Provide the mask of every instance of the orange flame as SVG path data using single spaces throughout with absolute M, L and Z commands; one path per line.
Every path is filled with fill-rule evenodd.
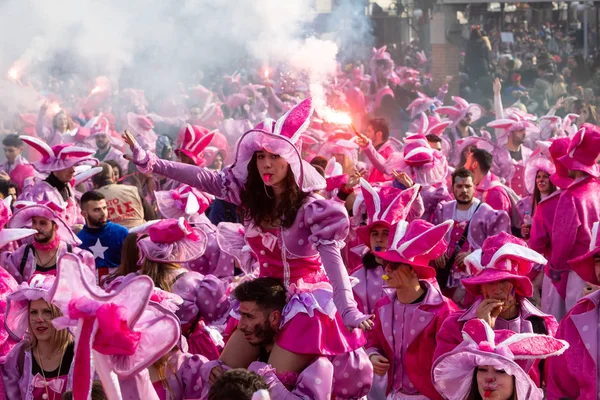
M 268 68 L 267 67 L 264 71 L 264 77 L 265 79 L 269 79 L 270 72 Z
M 95 87 L 91 90 L 90 96 L 91 95 L 95 94 L 101 91 L 102 89 L 101 87 L 97 86 Z
M 322 114 L 322 118 L 326 121 L 333 124 L 344 125 L 352 125 L 352 119 L 350 113 L 336 110 L 328 107 Z
M 12 79 L 13 80 L 17 81 L 20 79 L 21 73 L 21 69 L 16 66 L 14 66 L 10 68 L 8 72 L 8 77 Z

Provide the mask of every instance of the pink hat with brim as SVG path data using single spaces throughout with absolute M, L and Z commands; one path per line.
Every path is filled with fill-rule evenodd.
M 214 197 L 187 185 L 183 185 L 176 189 L 169 191 L 156 191 L 154 192 L 157 205 L 159 212 L 164 218 L 171 219 L 178 219 L 183 216 L 187 221 L 193 216 L 197 214 L 203 214 L 208 208 Z
M 585 281 L 595 285 L 600 285 L 595 269 L 595 257 L 600 254 L 600 239 L 599 228 L 600 222 L 594 222 L 592 230 L 592 236 L 589 251 L 586 253 L 574 259 L 568 261 L 569 266 Z
M 91 149 L 74 146 L 73 144 L 62 144 L 51 147 L 40 139 L 29 136 L 20 136 L 21 139 L 39 152 L 42 156 L 41 160 L 33 164 L 34 167 L 37 171 L 47 173 L 63 170 L 85 162 L 91 163 L 96 166 L 98 161 L 91 156 L 96 152 Z
M 7 227 L 10 228 L 30 228 L 31 226 L 33 217 L 40 217 L 45 218 L 55 223 L 58 227 L 57 233 L 60 238 L 60 240 L 68 244 L 77 246 L 81 244 L 81 242 L 61 216 L 64 211 L 60 206 L 52 202 L 42 202 L 42 203 L 27 205 L 24 207 L 17 210 L 8 222 Z
M 543 171 L 547 173 L 551 176 L 557 171 L 552 161 L 543 155 L 540 154 L 535 157 L 529 159 L 525 167 L 524 173 L 525 187 L 528 193 L 533 194 L 535 188 L 536 182 L 536 176 L 539 171 Z
M 16 340 L 22 340 L 29 328 L 29 305 L 30 301 L 41 299 L 49 303 L 51 297 L 49 292 L 56 278 L 51 275 L 34 275 L 29 282 L 23 282 L 16 291 L 10 294 L 7 298 L 7 305 L 5 323 L 5 328 L 11 337 Z
M 324 189 L 326 185 L 326 181 L 312 165 L 302 159 L 300 150 L 296 145 L 302 133 L 308 128 L 314 108 L 311 98 L 307 98 L 291 109 L 278 120 L 267 119 L 248 132 L 244 133 L 237 143 L 234 163 L 229 167 L 235 178 L 242 184 L 246 182 L 248 175 L 248 164 L 251 160 L 255 152 L 264 150 L 270 153 L 280 155 L 285 161 L 289 163 L 297 185 L 303 192 L 311 192 Z
M 207 147 L 214 137 L 215 132 L 210 132 L 205 128 L 197 126 L 188 125 L 182 129 L 178 136 L 178 141 L 181 137 L 181 147 L 175 149 L 175 154 L 180 157 L 183 153 L 184 154 L 194 161 L 197 166 L 205 166 L 205 161 L 203 157 L 204 149 Z
M 10 209 L 10 205 L 5 203 L 6 199 L 4 201 L 0 201 L 0 248 L 14 241 L 21 240 L 29 237 L 38 232 L 33 229 L 10 229 L 6 227 L 7 223 L 12 217 L 12 213 Z M 7 199 L 12 199 L 12 197 L 8 197 Z
M 139 226 L 130 230 L 130 233 L 144 234 L 148 232 L 149 236 L 138 239 L 138 245 L 141 255 L 140 263 L 144 258 L 152 261 L 162 263 L 183 263 L 192 261 L 201 257 L 204 253 L 206 249 L 208 240 L 206 233 L 199 228 L 193 227 L 182 217 L 178 219 L 168 219 L 153 221 Z
M 86 398 L 89 394 L 93 376 L 92 365 L 105 373 L 99 375 L 108 398 L 118 398 L 119 394 L 118 388 L 113 379 L 107 379 L 109 373 L 113 372 L 122 378 L 127 378 L 135 375 L 155 362 L 170 351 L 179 341 L 181 333 L 178 319 L 170 312 L 155 303 L 150 303 L 155 283 L 147 276 L 136 276 L 123 282 L 116 290 L 108 293 L 97 286 L 95 273 L 87 268 L 77 256 L 67 253 L 59 259 L 56 281 L 50 292 L 51 301 L 62 311 L 63 316 L 51 321 L 57 329 L 69 328 L 74 334 L 77 349 L 74 361 L 73 394 L 75 398 Z
M 420 192 L 420 184 L 404 190 L 397 189 L 393 187 L 383 187 L 378 190 L 374 188 L 365 180 L 361 178 L 360 182 L 361 186 L 362 201 L 365 205 L 369 224 L 359 227 L 356 231 L 357 235 L 366 246 L 370 247 L 370 238 L 371 230 L 376 227 L 387 227 L 391 232 L 392 225 L 400 221 L 406 220 L 413 204 Z
M 550 336 L 531 333 L 517 333 L 506 330 L 493 331 L 483 320 L 473 319 L 466 322 L 462 333 L 464 341 L 452 351 L 441 356 L 434 362 L 431 375 L 435 388 L 445 399 L 460 400 L 467 398 L 473 385 L 474 374 L 478 366 L 491 366 L 497 370 L 502 370 L 514 378 L 516 395 L 518 399 L 543 400 L 543 393 L 516 361 L 541 359 L 561 355 L 570 346 L 566 341 L 557 339 Z
M 473 295 L 481 295 L 481 284 L 498 282 L 507 280 L 513 282 L 517 294 L 524 297 L 531 297 L 533 293 L 533 286 L 527 275 L 535 264 L 545 265 L 548 261 L 538 253 L 528 248 L 526 242 L 505 232 L 500 233 L 485 240 L 481 249 L 476 250 L 465 258 L 465 266 L 472 277 L 463 279 L 462 282 L 466 290 Z
M 588 123 L 584 123 L 573 137 L 572 137 L 566 154 L 558 159 L 568 170 L 582 171 L 597 178 L 600 173 L 600 169 L 596 163 L 596 160 L 600 154 L 600 128 Z
M 480 119 L 483 114 L 483 109 L 480 105 L 472 103 L 468 103 L 465 99 L 457 96 L 453 96 L 452 99 L 456 104 L 453 106 L 444 106 L 436 108 L 436 113 L 444 115 L 447 115 L 452 122 L 451 127 L 457 126 L 459 122 L 465 118 L 468 113 L 471 113 L 471 124 L 479 119 Z
M 434 268 L 428 266 L 429 262 L 440 256 L 446 251 L 448 244 L 445 237 L 453 225 L 453 221 L 450 220 L 438 225 L 434 225 L 424 220 L 417 219 L 409 223 L 402 221 L 398 222 L 394 227 L 394 232 L 390 232 L 391 241 L 387 251 L 381 252 L 374 252 L 375 255 L 383 260 L 410 265 L 416 273 L 419 279 L 430 279 L 436 277 L 436 272 Z

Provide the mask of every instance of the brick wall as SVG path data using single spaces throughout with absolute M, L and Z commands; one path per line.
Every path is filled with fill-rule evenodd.
M 459 68 L 460 50 L 456 45 L 449 43 L 442 44 L 432 44 L 432 69 L 433 87 L 440 87 L 444 82 L 446 76 L 453 76 L 456 78 L 451 82 L 448 95 L 458 95 L 459 91 L 459 81 L 458 76 Z

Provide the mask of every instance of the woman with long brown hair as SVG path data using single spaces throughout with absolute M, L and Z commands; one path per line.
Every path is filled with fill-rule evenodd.
M 243 209 L 248 243 L 257 256 L 260 264 L 260 275 L 280 278 L 290 293 L 289 306 L 284 313 L 282 326 L 276 337 L 276 343 L 269 357 L 269 362 L 284 379 L 284 383 L 295 383 L 294 374 L 301 372 L 316 356 L 344 354 L 360 348 L 366 343 L 361 330 L 352 328 L 370 329 L 373 324 L 369 316 L 359 311 L 353 298 L 348 275 L 341 258 L 340 249 L 348 232 L 348 215 L 342 205 L 326 200 L 313 192 L 325 188 L 325 180 L 312 166 L 302 159 L 296 142 L 309 124 L 313 109 L 312 100 L 307 98 L 277 121 L 268 119 L 246 133 L 239 139 L 234 163 L 221 172 L 214 172 L 198 167 L 160 160 L 154 154 L 144 152 L 127 131 L 123 137 L 132 149 L 135 163 L 141 171 L 154 172 L 175 179 L 237 205 Z M 260 348 L 250 344 L 242 332 L 236 330 L 229 339 L 220 359 L 227 366 L 246 368 L 258 358 Z M 217 369 L 213 373 L 213 379 L 221 372 Z
M 74 349 L 73 338 L 67 329 L 56 330 L 51 321 L 62 315 L 56 306 L 49 302 L 49 291 L 54 282 L 55 277 L 47 275 L 35 275 L 29 284 L 21 285 L 17 291 L 9 295 L 5 324 L 8 332 L 14 339 L 22 341 L 10 351 L 4 365 L 4 383 L 8 399 L 58 400 L 62 398 L 62 394 L 69 390 L 72 383 L 72 363 L 74 356 Z

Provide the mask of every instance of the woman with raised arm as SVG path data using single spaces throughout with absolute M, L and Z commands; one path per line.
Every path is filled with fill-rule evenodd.
M 277 121 L 266 119 L 239 139 L 234 163 L 220 172 L 158 159 L 154 154 L 145 152 L 127 131 L 123 136 L 131 148 L 135 163 L 141 171 L 157 173 L 175 179 L 239 206 L 244 210 L 247 241 L 260 261 L 260 275 L 281 278 L 289 293 L 289 301 L 282 318 L 283 322 L 268 361 L 280 374 L 292 375 L 302 371 L 316 355 L 335 355 L 355 350 L 365 344 L 363 332 L 351 328 L 370 329 L 373 324 L 370 317 L 360 312 L 353 297 L 348 276 L 340 255 L 349 226 L 347 213 L 342 205 L 322 198 L 314 192 L 325 188 L 325 180 L 310 164 L 302 160 L 296 142 L 309 123 L 313 108 L 311 99 L 306 99 Z M 260 348 L 252 346 L 239 330 L 233 333 L 221 356 L 221 361 L 229 367 L 246 367 L 259 357 Z

